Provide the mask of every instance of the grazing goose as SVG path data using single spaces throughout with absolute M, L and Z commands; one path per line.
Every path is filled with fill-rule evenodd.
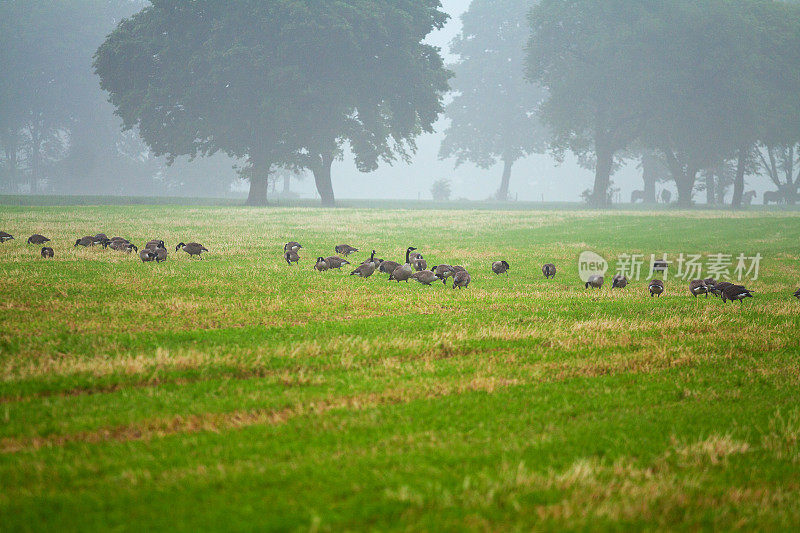
M 394 280 L 398 282 L 403 281 L 409 282 L 408 280 L 414 272 L 414 270 L 410 262 L 410 255 L 412 251 L 417 249 L 413 247 L 408 247 L 406 253 L 406 260 L 405 264 L 399 266 L 394 269 L 390 275 L 389 280 Z
M 604 281 L 604 277 L 599 275 L 591 275 L 585 284 L 585 289 L 590 287 L 600 289 L 602 286 Z
M 93 237 L 95 245 L 96 244 L 101 244 L 105 249 L 110 241 L 110 239 L 103 233 L 98 233 Z
M 798 289 L 798 290 L 794 292 L 794 296 L 798 299 L 800 299 L 800 289 Z
M 470 274 L 466 270 L 456 271 L 453 277 L 453 288 L 459 287 L 459 289 L 463 288 L 467 288 L 471 280 Z
M 659 297 L 664 291 L 664 283 L 662 280 L 654 279 L 649 284 L 649 290 L 652 297 L 657 295 Z
M 325 263 L 327 264 L 329 269 L 341 269 L 345 265 L 349 265 L 350 262 L 338 256 L 332 256 L 324 258 Z
M 387 260 L 381 263 L 379 269 L 382 272 L 391 274 L 396 268 L 401 265 L 395 261 Z
M 43 247 L 41 250 L 41 256 L 44 258 L 53 258 L 54 256 L 54 252 L 53 248 L 49 247 Z
M 297 251 L 303 247 L 298 242 L 294 241 L 290 241 L 284 245 L 284 251 Z
M 0 243 L 3 243 L 10 240 L 14 240 L 14 236 L 4 231 L 0 231 Z
M 162 262 L 167 261 L 168 255 L 166 248 L 160 247 L 156 249 L 155 248 L 156 255 L 156 259 L 155 257 L 156 262 Z
M 430 286 L 434 281 L 440 280 L 432 270 L 421 270 L 413 273 L 411 277 L 420 283 Z
M 419 257 L 412 259 L 412 265 L 417 272 L 426 271 L 428 266 L 426 260 L 420 256 Z
M 195 255 L 202 259 L 201 252 L 208 252 L 208 249 L 201 244 L 200 243 L 192 242 L 185 244 L 181 242 L 176 247 L 176 252 L 180 249 L 188 253 L 191 257 Z
M 154 239 L 147 242 L 145 246 L 145 249 L 150 249 L 154 250 L 158 248 L 165 248 L 165 244 L 163 240 L 158 240 Z M 177 252 L 180 245 L 175 248 Z
M 625 288 L 628 283 L 627 277 L 620 274 L 616 274 L 612 279 L 612 288 Z
M 689 285 L 690 291 L 695 298 L 700 294 L 705 294 L 706 299 L 708 296 L 709 288 L 706 284 L 704 280 L 697 279 L 691 281 Z
M 356 275 L 363 278 L 367 278 L 371 276 L 375 271 L 376 267 L 373 261 L 375 252 L 373 249 L 370 259 L 366 261 L 360 265 L 354 270 L 349 275 Z
M 40 234 L 33 234 L 27 239 L 27 243 L 30 244 L 40 245 L 50 241 L 50 239 Z
M 139 256 L 142 262 L 151 262 L 156 259 L 157 253 L 155 250 L 148 248 L 144 248 L 139 252 Z
M 376 268 L 377 270 L 382 262 L 383 261 L 374 257 L 376 252 L 375 250 L 372 250 L 370 257 L 361 263 L 362 265 L 367 264 L 371 264 Z
M 454 271 L 452 266 L 446 264 L 442 264 L 431 267 L 431 269 L 436 275 L 438 279 L 442 280 L 443 284 L 446 284 L 448 277 L 452 277 L 454 275 Z
M 132 250 L 138 252 L 138 248 L 130 242 L 122 240 L 112 240 L 107 246 L 113 250 L 122 252 L 131 253 Z
M 550 279 L 555 277 L 556 273 L 556 269 L 555 265 L 551 263 L 548 263 L 542 266 L 542 272 L 546 279 Z
M 459 265 L 455 265 L 451 267 L 453 273 L 458 272 L 463 272 L 467 270 L 463 267 L 464 266 Z
M 737 300 L 741 302 L 746 298 L 751 298 L 753 297 L 750 291 L 743 286 L 740 285 L 730 284 L 723 289 L 722 294 L 722 300 L 724 304 L 728 300 L 735 301 Z
M 407 262 L 411 263 L 413 265 L 414 261 L 418 260 L 419 259 L 423 259 L 423 255 L 421 253 L 417 252 L 413 252 L 409 255 L 409 259 Z
M 283 254 L 286 261 L 290 267 L 292 262 L 298 265 L 300 257 L 297 251 L 293 250 L 288 250 Z
M 95 245 L 94 238 L 93 236 L 85 236 L 81 238 L 80 238 L 75 241 L 74 247 L 81 246 L 86 247 L 93 246 Z
M 318 257 L 316 262 L 313 268 L 318 271 L 323 272 L 328 270 L 329 268 L 328 264 L 323 257 Z
M 342 255 L 347 256 L 352 253 L 360 251 L 358 249 L 346 244 L 335 245 L 335 252 Z
M 503 273 L 507 273 L 510 268 L 509 263 L 504 260 L 500 260 L 502 261 L 497 261 L 493 262 L 491 267 L 493 272 L 498 275 Z
M 722 281 L 724 282 L 718 282 L 710 289 L 712 293 L 716 296 L 721 297 L 724 289 L 729 286 L 733 285 L 732 283 Z

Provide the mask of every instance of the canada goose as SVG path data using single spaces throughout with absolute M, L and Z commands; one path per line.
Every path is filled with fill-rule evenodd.
M 616 274 L 612 279 L 612 288 L 625 288 L 628 283 L 627 277 L 621 274 Z
M 387 260 L 380 263 L 379 269 L 381 272 L 391 274 L 396 268 L 401 265 L 395 261 Z
M 196 255 L 202 259 L 201 252 L 208 252 L 208 249 L 201 244 L 200 243 L 192 242 L 185 244 L 181 242 L 176 247 L 176 252 L 180 249 L 188 253 L 191 257 Z
M 370 260 L 363 263 L 350 273 L 351 276 L 356 275 L 363 278 L 367 278 L 371 276 L 374 272 L 376 268 L 373 261 L 375 252 L 373 249 Z
M 332 256 L 324 258 L 324 260 L 330 269 L 336 268 L 337 269 L 341 269 L 342 266 L 351 264 L 350 262 L 338 256 Z
M 737 300 L 741 302 L 746 298 L 751 298 L 753 297 L 750 291 L 743 286 L 739 285 L 730 284 L 723 289 L 722 294 L 722 300 L 724 304 L 728 300 L 735 301 Z
M 491 267 L 493 272 L 498 275 L 503 273 L 507 273 L 510 268 L 509 263 L 504 260 L 500 260 L 502 261 L 497 261 L 493 262 Z
M 0 243 L 3 243 L 10 240 L 14 240 L 14 236 L 4 231 L 0 231 Z
M 138 248 L 130 242 L 121 240 L 116 241 L 112 240 L 107 246 L 113 250 L 122 252 L 131 253 L 132 250 L 138 252 Z
M 415 271 L 410 263 L 410 255 L 412 251 L 417 249 L 413 247 L 408 247 L 406 253 L 406 261 L 404 264 L 397 267 L 393 270 L 388 280 L 394 280 L 398 282 L 403 281 L 407 281 Z
M 430 286 L 434 281 L 440 280 L 432 270 L 421 270 L 413 273 L 411 277 L 420 283 Z
M 664 282 L 661 280 L 655 279 L 649 282 L 649 290 L 652 297 L 657 295 L 659 297 L 664 291 Z
M 466 270 L 463 266 L 457 265 L 455 265 L 451 267 L 451 268 L 453 272 L 466 271 Z
M 329 267 L 327 263 L 323 257 L 318 257 L 316 262 L 313 268 L 318 271 L 322 272 L 326 271 L 330 268 Z
M 409 256 L 408 262 L 413 265 L 414 262 L 419 259 L 424 259 L 423 255 L 421 253 L 417 252 L 412 252 Z
M 110 239 L 103 233 L 98 233 L 93 237 L 95 245 L 96 244 L 100 244 L 106 247 L 110 241 Z
M 438 279 L 442 280 L 443 284 L 446 284 L 448 277 L 452 277 L 454 275 L 454 271 L 452 266 L 446 264 L 442 264 L 431 267 L 431 269 L 436 275 Z
M 296 250 L 287 250 L 284 254 L 284 259 L 286 260 L 287 264 L 291 266 L 292 261 L 293 262 L 297 264 L 299 261 L 300 257 Z
M 471 280 L 470 274 L 466 270 L 456 271 L 453 277 L 453 288 L 459 287 L 459 289 L 463 288 L 467 288 Z
M 585 289 L 590 287 L 600 289 L 602 286 L 604 281 L 604 277 L 600 275 L 591 275 L 585 284 Z
M 154 239 L 147 242 L 145 246 L 145 249 L 150 249 L 154 250 L 158 248 L 165 248 L 165 244 L 163 240 L 158 240 Z M 177 252 L 180 245 L 175 248 Z
M 144 248 L 139 252 L 139 256 L 142 262 L 150 262 L 156 260 L 157 252 L 152 249 L 148 248 Z
M 427 265 L 428 267 L 426 260 L 420 256 L 412 260 L 412 265 L 417 272 L 419 272 L 427 270 Z
M 358 249 L 346 244 L 335 245 L 335 252 L 342 255 L 347 256 L 352 253 L 359 251 Z
M 695 298 L 700 294 L 705 294 L 706 299 L 708 296 L 709 289 L 704 280 L 697 279 L 691 281 L 689 285 L 690 291 Z
M 711 293 L 716 296 L 721 297 L 723 292 L 726 287 L 733 285 L 732 283 L 723 281 L 724 282 L 718 282 L 710 289 Z
M 290 251 L 288 250 L 297 251 L 303 247 L 299 243 L 295 241 L 290 241 L 284 245 L 284 251 Z
M 33 234 L 28 238 L 27 243 L 30 244 L 40 245 L 45 243 L 46 242 L 50 241 L 50 239 L 40 234 Z
M 80 238 L 75 241 L 74 247 L 81 246 L 85 247 L 94 246 L 95 242 L 93 236 L 85 236 L 81 238 Z
M 53 258 L 54 256 L 54 252 L 53 248 L 49 247 L 43 247 L 41 250 L 41 256 L 44 258 Z
M 168 255 L 166 248 L 160 247 L 156 249 L 155 250 L 156 255 L 155 260 L 157 262 L 162 262 L 167 261 Z
M 372 250 L 370 257 L 361 263 L 362 265 L 367 264 L 372 264 L 376 270 L 377 269 L 378 269 L 382 260 L 378 259 L 374 257 L 376 252 L 375 250 Z
M 798 299 L 800 299 L 800 289 L 798 289 L 798 290 L 794 292 L 794 296 Z
M 548 263 L 542 266 L 542 272 L 546 279 L 550 279 L 555 277 L 556 273 L 556 269 L 555 265 L 551 263 Z
M 709 293 L 714 295 L 717 296 L 714 292 L 717 281 L 713 278 L 707 278 L 703 280 L 703 281 L 706 286 L 707 290 L 707 294 Z

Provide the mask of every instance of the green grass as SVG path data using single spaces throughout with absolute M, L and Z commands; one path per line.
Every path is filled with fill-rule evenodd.
M 18 238 L 0 246 L 0 530 L 343 530 L 792 529 L 800 526 L 800 303 L 791 296 L 800 284 L 800 215 L 792 213 L 528 211 L 344 209 L 161 206 L 0 206 L 0 228 Z M 756 296 L 740 305 L 690 296 L 686 282 L 670 279 L 662 299 L 649 298 L 644 279 L 621 291 L 585 291 L 577 275 L 577 255 L 587 248 L 612 259 L 621 253 L 762 253 L 760 279 L 748 283 Z M 469 289 L 389 283 L 383 274 L 364 280 L 339 272 L 313 272 L 313 260 L 343 241 L 360 247 L 355 263 L 374 248 L 380 257 L 400 260 L 407 245 L 418 246 L 430 263 L 463 264 L 474 278 Z M 75 238 L 102 231 L 134 240 L 201 241 L 210 251 L 202 262 L 173 251 L 167 264 L 152 264 L 110 250 L 73 248 Z M 35 232 L 53 237 L 56 258 L 45 262 L 25 238 Z M 282 262 L 282 244 L 291 239 L 303 243 L 299 268 Z M 503 258 L 511 264 L 510 276 L 494 276 L 488 266 Z M 560 273 L 548 282 L 539 272 L 544 262 L 555 262 Z

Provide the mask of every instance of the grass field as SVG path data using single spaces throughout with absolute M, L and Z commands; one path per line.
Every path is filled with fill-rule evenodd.
M 800 527 L 800 305 L 791 295 L 800 285 L 800 215 L 791 213 L 659 212 L 465 211 L 137 206 L 0 207 L 0 228 L 18 237 L 0 248 L 0 530 L 340 530 L 787 529 Z M 756 296 L 740 305 L 690 296 L 685 282 L 669 279 L 664 297 L 650 298 L 643 279 L 620 291 L 586 291 L 577 276 L 577 255 L 588 248 L 610 259 L 621 253 L 762 253 L 760 279 L 747 283 Z M 384 274 L 365 279 L 312 271 L 313 260 L 343 241 L 399 261 L 408 245 L 418 246 L 430 263 L 462 264 L 473 274 L 469 289 L 389 283 Z M 171 245 L 195 239 L 211 250 L 203 261 L 172 252 L 167 264 L 146 263 L 110 250 L 72 248 L 75 238 L 101 231 L 141 243 L 156 236 Z M 35 231 L 53 238 L 56 258 L 46 262 L 25 239 Z M 282 244 L 295 239 L 304 245 L 299 269 L 282 262 Z M 494 259 L 511 263 L 510 276 L 494 276 L 488 267 Z M 550 260 L 560 268 L 554 281 L 542 278 L 540 266 Z

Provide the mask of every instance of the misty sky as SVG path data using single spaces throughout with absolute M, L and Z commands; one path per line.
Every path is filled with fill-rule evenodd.
M 367 198 L 430 199 L 430 187 L 435 180 L 443 177 L 451 180 L 453 187 L 453 199 L 464 198 L 475 200 L 487 199 L 497 190 L 502 172 L 501 166 L 485 171 L 467 163 L 454 170 L 454 160 L 439 161 L 437 155 L 446 121 L 441 119 L 437 124 L 436 133 L 418 137 L 418 152 L 410 165 L 399 162 L 390 167 L 384 164 L 375 172 L 364 174 L 358 172 L 351 158 L 335 162 L 332 171 L 336 196 L 342 198 Z M 579 201 L 580 192 L 592 186 L 593 173 L 568 161 L 558 167 L 549 155 L 538 155 L 516 163 L 512 176 L 510 188 L 511 198 L 518 194 L 519 200 L 542 201 Z M 451 17 L 446 27 L 430 36 L 429 42 L 442 48 L 446 62 L 451 62 L 454 58 L 448 54 L 448 43 L 461 29 L 460 15 L 467 10 L 470 0 L 443 0 L 443 8 Z M 617 172 L 613 179 L 623 190 L 623 198 L 628 198 L 632 189 L 641 189 L 641 179 L 634 167 Z M 308 198 L 316 196 L 312 175 L 308 174 L 303 180 L 292 183 L 293 190 Z

